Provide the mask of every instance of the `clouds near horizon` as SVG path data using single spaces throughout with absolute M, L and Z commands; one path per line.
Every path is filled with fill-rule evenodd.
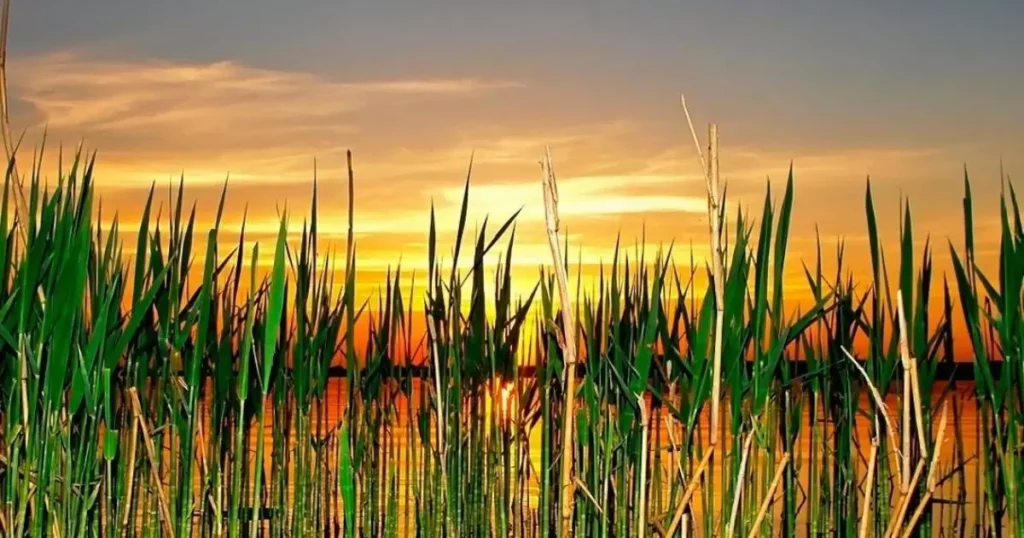
M 184 174 L 189 195 L 208 220 L 225 178 L 230 178 L 226 228 L 237 229 L 245 213 L 251 234 L 273 234 L 281 207 L 307 207 L 314 173 L 320 185 L 321 229 L 327 239 L 336 241 L 346 229 L 345 150 L 355 148 L 357 233 L 368 249 L 367 264 L 378 269 L 399 260 L 424 258 L 427 218 L 433 203 L 441 231 L 454 231 L 467 167 L 473 161 L 470 224 L 502 220 L 520 208 L 518 239 L 523 245 L 516 263 L 534 265 L 545 258 L 538 157 L 551 146 L 560 180 L 563 219 L 589 264 L 607 259 L 617 234 L 663 244 L 671 242 L 704 246 L 706 230 L 703 178 L 677 102 L 666 94 L 665 112 L 678 127 L 675 137 L 658 136 L 659 125 L 612 111 L 595 110 L 586 120 L 558 121 L 538 116 L 536 128 L 524 124 L 522 114 L 545 89 L 538 81 L 478 76 L 393 78 L 373 79 L 259 67 L 228 59 L 205 63 L 159 58 L 109 58 L 66 49 L 11 60 L 15 121 L 37 139 L 42 132 L 65 144 L 80 140 L 98 150 L 101 193 L 129 228 L 151 183 L 165 184 Z M 867 175 L 873 175 L 883 223 L 896 223 L 891 214 L 901 196 L 910 196 L 924 230 L 955 236 L 960 232 L 950 224 L 947 211 L 959 209 L 960 161 L 954 148 L 923 136 L 919 143 L 900 147 L 866 140 L 843 147 L 799 146 L 781 150 L 773 142 L 752 143 L 724 132 L 723 169 L 733 201 L 758 213 L 769 177 L 777 196 L 792 162 L 798 187 L 793 249 L 809 256 L 816 232 L 828 239 L 863 240 L 863 190 Z

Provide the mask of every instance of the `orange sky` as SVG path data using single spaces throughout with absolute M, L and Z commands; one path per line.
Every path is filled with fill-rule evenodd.
M 686 91 L 700 135 L 707 120 L 720 123 L 723 177 L 728 181 L 730 201 L 759 214 L 767 178 L 780 195 L 790 161 L 795 167 L 796 195 L 787 283 L 792 299 L 806 297 L 800 261 L 813 258 L 816 226 L 829 256 L 840 237 L 846 241 L 848 267 L 866 277 L 867 248 L 862 199 L 866 176 L 871 176 L 885 245 L 894 259 L 900 196 L 911 200 L 918 253 L 929 234 L 936 252 L 936 285 L 949 268 L 946 241 L 962 244 L 961 206 L 963 166 L 969 164 L 975 187 L 978 245 L 983 266 L 994 261 L 1000 166 L 1010 175 L 1019 168 L 1021 106 L 1005 89 L 1020 86 L 1011 64 L 986 75 L 970 54 L 1020 62 L 992 30 L 1010 18 L 989 10 L 973 10 L 961 45 L 943 38 L 941 14 L 925 7 L 885 13 L 866 7 L 841 14 L 801 12 L 800 17 L 822 18 L 809 25 L 782 16 L 793 2 L 745 17 L 739 7 L 694 7 L 696 18 L 658 1 L 621 14 L 608 6 L 549 14 L 567 21 L 558 31 L 523 17 L 523 33 L 505 33 L 489 19 L 478 21 L 480 50 L 457 44 L 440 18 L 424 17 L 430 36 L 412 19 L 346 18 L 341 11 L 297 11 L 295 16 L 337 21 L 339 31 L 311 27 L 306 42 L 282 40 L 279 54 L 258 39 L 254 12 L 236 18 L 223 29 L 237 41 L 216 41 L 207 33 L 165 35 L 158 15 L 106 1 L 97 11 L 136 19 L 102 38 L 86 37 L 91 19 L 70 21 L 67 33 L 44 26 L 47 9 L 16 3 L 13 43 L 9 79 L 15 131 L 26 130 L 25 156 L 48 131 L 47 176 L 56 176 L 57 144 L 98 150 L 98 180 L 106 216 L 118 212 L 123 230 L 133 230 L 151 181 L 163 189 L 184 173 L 189 201 L 196 200 L 201 223 L 209 225 L 224 178 L 231 177 L 223 237 L 233 244 L 244 210 L 250 239 L 265 240 L 277 231 L 277 211 L 288 206 L 295 233 L 308 206 L 315 161 L 320 184 L 320 228 L 326 247 L 343 245 L 346 219 L 345 150 L 354 150 L 356 174 L 356 220 L 361 292 L 372 294 L 385 270 L 401 261 L 406 273 L 425 270 L 430 203 L 435 203 L 443 253 L 451 246 L 467 166 L 474 155 L 469 223 L 472 229 L 490 215 L 491 229 L 520 207 L 515 260 L 518 290 L 528 292 L 539 265 L 548 262 L 538 162 L 547 143 L 554 157 L 573 262 L 582 258 L 587 276 L 611 256 L 617 232 L 631 246 L 644 234 L 650 252 L 674 239 L 681 264 L 688 259 L 690 244 L 700 264 L 708 251 L 703 180 L 679 103 L 679 91 Z M 699 35 L 733 28 L 761 44 L 755 47 L 733 43 L 697 50 Z M 221 20 L 196 4 L 181 12 L 196 21 Z M 617 42 L 606 26 L 627 29 L 642 44 Z M 852 24 L 868 21 L 877 34 L 870 40 Z M 918 25 L 919 16 L 933 17 L 932 26 Z

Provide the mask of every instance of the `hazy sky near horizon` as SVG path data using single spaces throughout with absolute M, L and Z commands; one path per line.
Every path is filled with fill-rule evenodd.
M 84 143 L 99 152 L 98 168 L 104 201 L 130 223 L 151 182 L 165 183 L 183 173 L 202 214 L 212 215 L 222 182 L 230 174 L 228 218 L 236 226 L 247 206 L 251 231 L 274 233 L 277 206 L 307 204 L 315 157 L 321 186 L 321 224 L 327 231 L 343 235 L 345 149 L 356 154 L 357 220 L 363 268 L 380 269 L 393 262 L 423 265 L 431 199 L 444 232 L 453 229 L 469 157 L 475 153 L 471 222 L 502 220 L 521 206 L 516 259 L 529 268 L 547 260 L 537 160 L 550 143 L 561 184 L 564 222 L 585 260 L 607 259 L 619 229 L 628 243 L 646 227 L 647 242 L 693 243 L 699 258 L 707 243 L 703 183 L 678 98 L 685 91 L 701 136 L 707 121 L 717 121 L 722 133 L 722 170 L 735 200 L 759 212 L 768 176 L 779 193 L 792 160 L 797 192 L 793 228 L 795 257 L 812 255 L 816 224 L 826 244 L 844 236 L 853 259 L 864 257 L 863 191 L 870 174 L 887 242 L 895 239 L 899 197 L 909 196 L 922 244 L 927 231 L 943 257 L 947 237 L 959 242 L 963 165 L 970 169 L 978 199 L 979 236 L 989 249 L 1001 163 L 1010 176 L 1023 169 L 1024 3 L 1007 0 L 870 2 L 784 0 L 694 2 L 581 0 L 496 2 L 357 0 L 184 0 L 173 2 L 130 0 L 14 0 L 10 35 L 9 80 L 14 127 L 37 137 L 46 126 L 50 145 Z

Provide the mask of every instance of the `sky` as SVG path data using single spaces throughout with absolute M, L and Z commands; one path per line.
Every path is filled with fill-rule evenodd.
M 162 189 L 181 175 L 204 223 L 210 223 L 223 182 L 230 181 L 224 228 L 230 236 L 246 214 L 251 238 L 271 237 L 284 206 L 295 216 L 307 210 L 315 170 L 319 188 L 321 229 L 327 242 L 343 242 L 346 222 L 345 151 L 353 150 L 356 182 L 356 230 L 363 284 L 373 287 L 390 264 L 424 269 L 431 203 L 436 208 L 441 241 L 452 240 L 467 167 L 473 157 L 469 225 L 502 221 L 518 209 L 516 271 L 532 276 L 548 260 L 538 162 L 547 144 L 552 150 L 573 257 L 590 266 L 610 259 L 618 232 L 629 245 L 643 238 L 652 248 L 671 241 L 700 260 L 707 255 L 704 183 L 679 100 L 684 92 L 700 136 L 712 120 L 721 129 L 721 168 L 732 204 L 759 213 L 769 179 L 777 198 L 792 162 L 796 192 L 789 267 L 794 287 L 800 287 L 800 259 L 811 260 L 817 233 L 830 251 L 842 238 L 851 267 L 867 265 L 864 188 L 870 176 L 885 243 L 894 244 L 901 197 L 910 200 L 919 250 L 930 237 L 943 272 L 947 238 L 960 245 L 964 166 L 970 171 L 975 191 L 979 249 L 991 258 L 1001 170 L 1011 177 L 1022 170 L 1024 3 L 1009 0 L 868 2 L 785 0 L 690 2 L 663 0 L 521 0 L 514 2 L 451 0 L 183 0 L 172 2 L 125 0 L 13 0 L 8 79 L 14 128 L 34 144 L 47 132 L 47 175 L 55 177 L 57 145 L 94 149 L 105 215 L 117 211 L 123 229 L 132 229 L 151 183 Z

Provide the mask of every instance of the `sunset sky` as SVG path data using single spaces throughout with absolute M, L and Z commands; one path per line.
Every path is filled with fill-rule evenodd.
M 356 167 L 356 221 L 362 269 L 369 275 L 401 260 L 406 267 L 424 267 L 430 202 L 436 205 L 443 239 L 451 240 L 469 157 L 475 152 L 470 223 L 502 220 L 521 206 L 516 261 L 525 272 L 547 261 L 538 160 L 549 143 L 561 184 L 563 221 L 586 264 L 609 259 L 618 229 L 630 244 L 646 224 L 647 243 L 693 243 L 698 260 L 707 250 L 704 192 L 698 162 L 678 99 L 685 92 L 701 136 L 709 120 L 721 126 L 722 168 L 732 200 L 759 212 L 767 177 L 779 193 L 792 160 L 797 190 L 791 260 L 813 255 L 815 223 L 829 248 L 844 236 L 851 264 L 863 266 L 867 253 L 863 208 L 864 179 L 871 175 L 886 242 L 893 243 L 900 194 L 910 197 L 920 244 L 930 232 L 943 271 L 947 237 L 960 244 L 963 165 L 969 166 L 976 190 L 980 248 L 994 249 L 1000 161 L 1010 177 L 1020 173 L 1024 118 L 1024 3 L 1009 1 L 820 2 L 788 0 L 694 2 L 577 0 L 508 2 L 352 0 L 184 0 L 173 2 L 126 0 L 13 0 L 8 78 L 14 127 L 34 144 L 46 127 L 51 157 L 60 143 L 96 149 L 104 212 L 119 211 L 123 227 L 132 228 L 151 181 L 163 187 L 183 173 L 205 223 L 211 218 L 222 183 L 230 175 L 227 235 L 232 235 L 248 205 L 249 229 L 268 237 L 276 230 L 277 208 L 288 204 L 296 215 L 306 210 L 316 158 L 321 187 L 321 227 L 343 241 L 345 227 L 344 151 L 353 149 Z M 795 278 L 802 273 L 796 261 L 788 265 Z

